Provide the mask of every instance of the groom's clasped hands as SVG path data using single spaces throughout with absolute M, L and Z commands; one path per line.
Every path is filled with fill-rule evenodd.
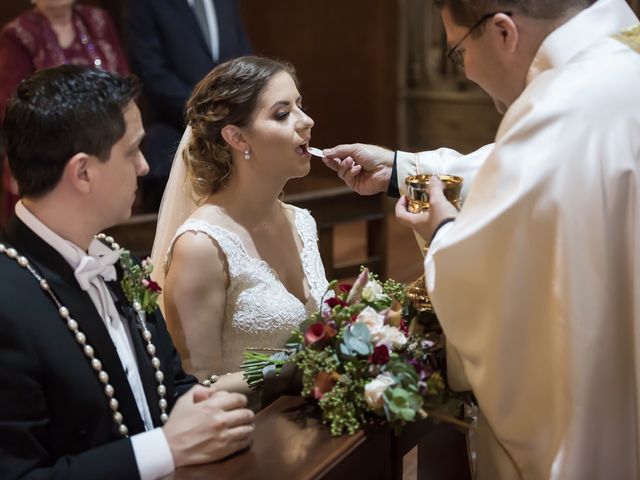
M 218 461 L 250 445 L 253 428 L 254 413 L 246 408 L 247 398 L 242 394 L 216 390 L 215 388 L 196 385 L 188 392 L 178 399 L 167 422 L 163 429 L 173 457 L 176 467 Z

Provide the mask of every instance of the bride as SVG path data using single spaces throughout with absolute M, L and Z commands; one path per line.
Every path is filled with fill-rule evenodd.
M 246 392 L 248 388 L 239 369 L 246 347 L 281 348 L 294 328 L 318 307 L 327 284 L 318 249 L 316 224 L 309 212 L 281 202 L 279 198 L 287 179 L 305 176 L 310 170 L 310 155 L 306 151 L 314 122 L 303 110 L 295 71 L 291 65 L 260 57 L 242 57 L 217 66 L 196 87 L 186 106 L 187 128 L 177 152 L 161 206 L 152 257 L 158 267 L 156 280 L 164 284 L 163 309 L 171 335 L 184 361 L 185 369 L 202 380 L 214 375 L 221 389 Z

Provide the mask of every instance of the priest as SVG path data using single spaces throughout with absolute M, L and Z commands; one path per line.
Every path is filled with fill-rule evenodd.
M 466 75 L 489 93 L 504 116 L 493 143 L 467 156 L 447 149 L 411 154 L 361 144 L 341 145 L 325 151 L 327 164 L 358 193 L 403 192 L 404 179 L 418 171 L 463 175 L 466 200 L 459 214 L 442 196 L 441 186 L 433 185 L 431 211 L 417 215 L 406 211 L 406 196 L 397 202 L 396 215 L 431 244 L 424 264 L 429 295 L 447 337 L 449 381 L 453 388 L 474 390 L 482 412 L 476 435 L 478 479 L 541 479 L 640 478 L 640 160 L 640 29 L 637 18 L 624 0 L 522 0 L 438 0 L 450 47 L 449 57 L 464 67 Z

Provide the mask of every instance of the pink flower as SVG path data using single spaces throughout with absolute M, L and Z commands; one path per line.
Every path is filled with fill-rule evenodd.
M 364 287 L 368 283 L 369 275 L 369 271 L 365 268 L 360 274 L 357 278 L 354 284 L 351 289 L 347 298 L 347 303 L 351 305 L 360 301 Z
M 305 345 L 311 345 L 330 340 L 332 338 L 337 334 L 336 330 L 332 326 L 325 324 L 321 322 L 319 322 L 309 325 L 304 335 Z

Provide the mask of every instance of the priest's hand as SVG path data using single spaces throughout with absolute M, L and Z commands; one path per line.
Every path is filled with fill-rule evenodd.
M 443 185 L 439 178 L 433 176 L 429 183 L 429 212 L 413 213 L 407 211 L 408 199 L 404 194 L 397 202 L 395 208 L 395 213 L 397 218 L 400 223 L 411 228 L 429 244 L 439 226 L 448 220 L 455 219 L 458 213 L 455 207 L 445 198 L 443 190 Z
M 360 195 L 371 195 L 382 192 L 386 192 L 388 188 L 393 166 L 394 152 L 377 146 L 357 143 L 355 144 L 343 144 L 323 151 L 326 156 L 323 161 L 328 167 L 337 172 L 338 176 L 353 190 Z
M 171 451 L 176 467 L 208 463 L 222 459 L 250 445 L 253 426 L 254 413 L 246 408 L 247 398 L 241 394 L 217 390 L 197 385 L 178 399 L 163 430 Z

